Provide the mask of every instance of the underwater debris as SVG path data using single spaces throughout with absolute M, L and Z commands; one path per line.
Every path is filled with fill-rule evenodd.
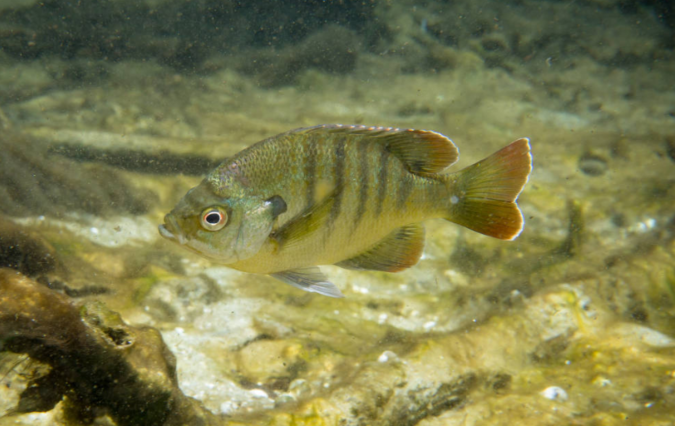
M 55 279 L 50 279 L 46 277 L 38 277 L 36 281 L 53 290 L 61 292 L 72 298 L 78 298 L 111 293 L 112 291 L 106 287 L 98 285 L 87 285 L 80 288 L 73 288 L 61 280 Z
M 139 189 L 127 183 L 122 176 L 109 168 L 86 166 L 58 156 L 49 155 L 47 145 L 16 133 L 5 132 L 0 139 L 0 205 L 0 212 L 12 216 L 60 216 L 68 212 L 82 212 L 100 215 L 115 213 L 126 213 L 137 214 L 144 213 L 157 197 L 149 191 Z
M 99 303 L 74 304 L 66 297 L 43 286 L 13 270 L 0 268 L 0 340 L 4 351 L 27 354 L 33 359 L 51 366 L 52 370 L 45 376 L 34 378 L 21 396 L 16 412 L 48 411 L 61 401 L 67 420 L 90 424 L 99 415 L 107 414 L 118 426 L 147 425 L 215 425 L 220 423 L 216 417 L 201 406 L 199 402 L 184 395 L 177 385 L 175 358 L 164 343 L 158 331 L 149 327 L 138 328 L 127 325 L 118 314 L 109 310 Z
M 454 382 L 441 384 L 435 391 L 431 399 L 423 398 L 417 406 L 413 403 L 410 407 L 402 407 L 394 413 L 393 417 L 398 425 L 412 426 L 416 425 L 424 419 L 433 416 L 437 416 L 446 411 L 461 408 L 466 401 L 472 391 L 474 391 L 480 381 L 477 375 L 473 373 L 469 373 L 464 375 L 459 376 Z M 417 398 L 413 395 L 410 395 L 412 400 L 417 402 Z
M 582 207 L 578 202 L 569 199 L 567 203 L 567 208 L 569 220 L 568 225 L 568 233 L 566 238 L 558 249 L 554 252 L 564 257 L 570 258 L 579 255 L 583 240 L 583 236 L 585 225 Z
M 570 345 L 573 334 L 570 332 L 560 334 L 550 339 L 544 340 L 535 347 L 529 354 L 531 360 L 536 363 L 549 363 L 560 356 Z
M 219 139 L 214 140 L 206 138 L 200 147 L 196 147 L 192 138 L 166 137 L 134 133 L 120 133 L 97 130 L 54 129 L 49 127 L 36 127 L 24 130 L 30 137 L 49 145 L 48 153 L 83 163 L 102 163 L 126 171 L 150 174 L 170 175 L 181 174 L 192 176 L 201 176 L 226 159 L 226 157 L 237 152 L 236 147 L 218 149 L 218 153 L 225 156 L 213 159 L 210 155 L 213 150 L 213 143 L 218 143 Z
M 496 373 L 488 378 L 485 384 L 486 389 L 490 390 L 498 394 L 504 394 L 511 386 L 513 378 L 510 374 L 504 373 Z
M 160 151 L 156 153 L 152 153 L 127 149 L 117 149 L 113 150 L 97 148 L 92 146 L 75 146 L 64 144 L 59 144 L 49 151 L 79 162 L 92 162 L 101 163 L 124 170 L 144 173 L 168 175 L 182 174 L 196 176 L 204 175 L 225 159 L 215 160 L 198 155 L 182 154 L 176 154 L 166 151 Z

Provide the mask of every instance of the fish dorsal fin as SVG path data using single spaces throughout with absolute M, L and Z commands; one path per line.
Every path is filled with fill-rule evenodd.
M 344 297 L 340 290 L 332 283 L 327 280 L 326 276 L 322 273 L 318 267 L 307 267 L 291 270 L 270 274 L 274 277 L 288 284 L 305 291 L 318 293 L 329 297 L 340 298 Z
M 345 125 L 335 124 L 333 125 L 322 125 L 304 129 L 298 129 L 297 132 L 337 134 L 356 137 L 360 136 L 384 144 L 387 150 L 402 161 L 407 167 L 409 171 L 416 173 L 438 173 L 457 161 L 459 154 L 458 149 L 450 139 L 440 133 L 424 130 L 372 127 L 357 125 Z
M 425 231 L 423 225 L 419 224 L 412 224 L 396 229 L 386 237 L 369 249 L 359 255 L 336 264 L 336 265 L 347 269 L 368 270 L 373 270 L 389 272 L 397 272 L 408 268 L 416 264 L 421 256 L 424 246 Z

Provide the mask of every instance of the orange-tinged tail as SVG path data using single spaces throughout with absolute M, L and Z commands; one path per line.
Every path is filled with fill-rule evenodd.
M 532 169 L 529 139 L 522 137 L 489 157 L 450 176 L 448 180 L 454 184 L 450 188 L 449 213 L 446 219 L 483 234 L 505 240 L 512 240 L 518 237 L 522 231 L 524 223 L 523 217 L 516 201 L 526 182 Z

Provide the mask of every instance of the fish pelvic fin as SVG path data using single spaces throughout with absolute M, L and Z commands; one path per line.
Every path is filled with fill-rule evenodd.
M 519 236 L 524 226 L 524 219 L 516 201 L 528 179 L 532 168 L 532 160 L 529 139 L 522 137 L 483 160 L 447 177 L 447 184 L 450 194 L 447 210 L 446 219 L 485 235 L 504 240 L 513 240 Z
M 331 283 L 321 271 L 318 267 L 314 266 L 279 272 L 271 274 L 271 276 L 301 290 L 312 292 L 335 298 L 342 298 L 344 296 L 335 284 Z

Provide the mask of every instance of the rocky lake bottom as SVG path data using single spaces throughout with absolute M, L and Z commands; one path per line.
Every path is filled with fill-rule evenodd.
M 393 28 L 387 51 L 369 50 L 334 28 L 314 37 L 353 43 L 356 54 L 348 71 L 314 65 L 287 47 L 276 53 L 206 54 L 199 71 L 190 74 L 158 59 L 37 58 L 17 60 L 5 44 L 0 67 L 0 263 L 0 400 L 0 425 L 102 424 L 355 425 L 666 425 L 675 422 L 675 81 L 675 58 L 665 30 L 638 10 L 627 19 L 609 2 L 591 2 L 610 25 L 558 55 L 526 51 L 524 37 L 543 30 L 523 24 L 518 46 L 510 31 L 528 15 L 490 5 L 503 28 L 448 46 L 436 2 L 415 10 L 406 2 L 376 11 Z M 299 291 L 269 277 L 241 273 L 180 250 L 161 238 L 156 228 L 182 195 L 223 159 L 260 140 L 287 130 L 324 123 L 362 124 L 436 130 L 452 138 L 462 154 L 453 172 L 480 160 L 515 139 L 530 137 L 534 169 L 519 201 L 527 224 L 521 236 L 512 242 L 494 240 L 441 220 L 426 223 L 427 241 L 421 262 L 398 274 L 349 271 L 332 265 L 321 268 L 347 297 L 333 299 Z M 595 16 L 587 13 L 577 26 L 590 34 Z M 253 56 L 263 69 L 254 72 L 242 64 Z M 548 29 L 555 36 L 572 18 L 561 15 L 559 26 Z M 305 53 L 318 41 L 310 38 L 297 43 Z M 612 64 L 618 56 L 631 58 L 630 64 Z M 550 2 L 557 14 L 564 5 Z M 1 40 L 16 40 L 14 31 Z

